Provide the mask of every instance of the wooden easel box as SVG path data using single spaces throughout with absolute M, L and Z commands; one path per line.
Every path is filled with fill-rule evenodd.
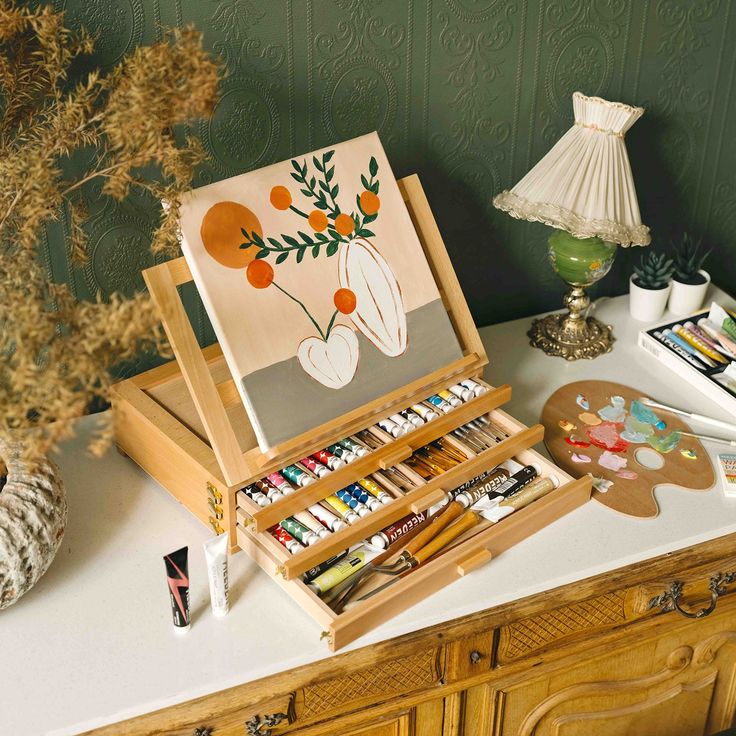
M 238 491 L 248 484 L 358 430 L 374 425 L 378 420 L 466 377 L 479 381 L 487 358 L 418 177 L 412 174 L 398 183 L 463 351 L 461 359 L 361 407 L 262 453 L 218 344 L 201 350 L 176 288 L 193 279 L 183 257 L 147 269 L 143 274 L 174 352 L 175 360 L 113 386 L 113 410 L 117 446 L 215 532 L 229 531 L 232 549 L 244 548 L 322 627 L 334 651 L 590 499 L 590 477 L 575 480 L 530 448 L 544 437 L 542 425 L 526 427 L 498 408 L 512 396 L 510 386 L 489 387 L 487 392 L 404 437 L 389 441 L 385 446 L 262 509 Z M 410 513 L 427 509 L 453 487 L 511 457 L 540 466 L 543 474 L 556 476 L 561 484 L 552 493 L 500 523 L 464 535 L 451 548 L 393 586 L 338 616 L 299 579 L 305 570 Z M 436 478 L 295 556 L 290 554 L 266 531 L 279 521 L 372 472 L 401 462 L 420 446 L 479 416 L 487 416 L 511 437 Z

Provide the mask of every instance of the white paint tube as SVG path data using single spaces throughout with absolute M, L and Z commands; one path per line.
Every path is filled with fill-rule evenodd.
M 212 538 L 204 543 L 204 550 L 209 583 L 212 610 L 215 617 L 222 618 L 229 612 L 228 558 L 228 548 L 229 536 L 227 531 L 220 535 Z

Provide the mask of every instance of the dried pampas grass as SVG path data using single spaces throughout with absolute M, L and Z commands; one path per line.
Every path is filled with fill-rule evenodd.
M 74 262 L 83 263 L 87 257 L 83 209 L 70 200 L 71 193 L 93 180 L 103 180 L 102 193 L 121 202 L 135 189 L 169 202 L 153 238 L 153 251 L 177 251 L 178 197 L 191 187 L 194 169 L 204 156 L 196 140 L 176 141 L 177 126 L 210 115 L 216 98 L 219 68 L 203 49 L 200 34 L 192 29 L 172 32 L 160 43 L 136 49 L 108 73 L 90 72 L 80 81 L 70 82 L 68 69 L 76 58 L 90 53 L 94 45 L 89 35 L 64 27 L 64 16 L 45 5 L 34 10 L 9 0 L 0 0 L 0 438 L 10 441 L 22 432 L 27 453 L 39 456 L 73 431 L 73 420 L 82 415 L 93 400 L 108 398 L 112 367 L 146 350 L 168 351 L 156 311 L 145 293 L 127 299 L 115 294 L 108 301 L 76 302 L 67 285 L 50 282 L 37 251 L 45 222 L 59 218 L 65 206 L 71 215 L 72 237 L 69 246 Z M 90 146 L 96 151 L 91 167 L 73 180 L 65 178 L 62 162 L 75 151 Z M 107 432 L 94 439 L 92 450 L 102 450 L 110 439 Z M 155 180 L 143 175 L 154 167 Z

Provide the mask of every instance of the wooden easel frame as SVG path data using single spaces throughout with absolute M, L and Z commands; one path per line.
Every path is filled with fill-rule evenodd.
M 143 274 L 150 293 L 159 310 L 162 322 L 183 378 L 201 421 L 223 477 L 228 485 L 233 486 L 265 471 L 270 464 L 276 467 L 291 458 L 300 457 L 300 452 L 319 444 L 325 445 L 360 428 L 379 412 L 402 407 L 418 396 L 425 396 L 447 385 L 449 379 L 476 376 L 487 362 L 487 357 L 417 174 L 409 175 L 398 183 L 441 295 L 442 300 L 452 322 L 464 353 L 464 357 L 422 378 L 277 446 L 264 453 L 258 447 L 241 449 L 226 407 L 241 400 L 232 377 L 216 384 L 208 367 L 208 357 L 213 352 L 200 348 L 177 288 L 193 280 L 192 275 L 183 257 L 146 269 Z

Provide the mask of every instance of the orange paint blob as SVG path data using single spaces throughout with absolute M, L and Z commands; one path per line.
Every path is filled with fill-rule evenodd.
M 345 288 L 340 288 L 335 292 L 333 300 L 336 308 L 338 311 L 344 314 L 350 314 L 355 310 L 357 301 L 354 293 L 352 290 Z
M 380 199 L 376 194 L 369 190 L 365 190 L 360 195 L 360 205 L 363 212 L 367 215 L 372 215 L 377 213 L 380 207 Z
M 248 266 L 246 272 L 247 279 L 252 286 L 258 289 L 262 289 L 267 287 L 273 282 L 274 274 L 272 266 L 263 259 L 258 259 L 251 262 Z
M 215 203 L 204 215 L 200 229 L 200 235 L 204 246 L 208 254 L 224 267 L 239 269 L 245 268 L 255 257 L 258 250 L 255 246 L 245 249 L 239 247 L 246 239 L 242 233 L 241 227 L 250 233 L 256 232 L 261 238 L 263 234 L 261 224 L 257 217 L 251 210 L 239 203 L 227 201 Z
M 341 212 L 335 219 L 335 230 L 341 235 L 346 236 L 352 233 L 355 228 L 355 224 L 351 216 Z
M 281 210 L 286 210 L 292 205 L 292 198 L 288 189 L 284 186 L 279 185 L 272 188 L 270 195 L 270 201 L 274 208 Z
M 317 232 L 321 232 L 325 230 L 328 224 L 327 216 L 320 210 L 313 210 L 308 217 L 308 222 L 312 229 Z

